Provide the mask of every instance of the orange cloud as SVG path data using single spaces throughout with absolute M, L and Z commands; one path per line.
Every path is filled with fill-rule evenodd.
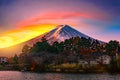
M 44 22 L 46 23 L 48 20 L 52 20 L 50 21 L 54 20 L 63 19 L 78 18 L 83 17 L 83 18 L 94 19 L 99 19 L 97 20 L 101 19 L 99 20 L 104 20 L 108 19 L 108 16 L 105 14 L 97 14 L 93 13 L 95 14 L 91 13 L 87 13 L 83 12 L 85 13 L 79 12 L 51 12 L 47 13 L 41 14 L 32 18 L 26 20 L 20 21 L 22 22 L 17 23 L 17 26 L 21 26 L 19 27 L 29 25 L 36 24 Z M 56 24 L 59 22 L 53 22 L 52 23 Z
M 53 29 L 53 27 L 54 29 L 56 25 L 52 24 L 44 24 L 40 25 L 34 25 L 20 28 L 19 30 L 13 30 L 6 32 L 3 33 L 1 37 L 0 35 L 0 48 L 4 48 L 18 44 L 29 40 L 36 37 L 49 31 Z

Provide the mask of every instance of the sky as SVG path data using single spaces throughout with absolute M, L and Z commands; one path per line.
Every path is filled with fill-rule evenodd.
M 108 42 L 111 40 L 115 40 L 120 41 L 120 36 L 119 38 L 120 30 L 120 0 L 0 0 L 0 42 L 1 48 L 9 47 L 10 46 L 21 43 L 25 41 L 26 41 L 51 30 L 57 26 L 57 25 L 66 24 L 71 26 L 81 32 L 96 39 Z

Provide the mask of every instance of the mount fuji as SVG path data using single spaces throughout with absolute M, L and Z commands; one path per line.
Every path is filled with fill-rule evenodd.
M 68 25 L 60 25 L 56 27 L 56 28 L 45 34 L 37 37 L 27 42 L 28 45 L 32 45 L 36 43 L 37 42 L 41 41 L 42 37 L 44 37 L 48 42 L 49 43 L 51 44 L 55 42 L 55 41 L 59 42 L 66 41 L 64 40 L 69 39 L 73 37 L 80 37 L 81 38 L 82 37 L 87 38 L 91 38 L 93 40 L 97 40 L 84 34 L 76 30 Z M 101 44 L 105 43 L 105 42 L 98 40 Z
M 46 38 L 47 41 L 51 44 L 56 41 L 61 42 L 67 39 L 69 39 L 73 37 L 78 37 L 82 38 L 80 37 L 91 38 L 93 40 L 97 40 L 84 34 L 76 30 L 68 25 L 60 25 L 55 28 L 56 29 L 51 30 L 51 31 L 39 36 L 27 41 L 22 43 L 8 48 L 2 49 L 0 49 L 0 51 L 3 55 L 1 56 L 10 56 L 15 55 L 12 53 L 16 53 L 19 54 L 22 50 L 23 46 L 27 44 L 28 45 L 32 47 L 36 42 L 40 42 L 42 38 L 42 37 Z M 105 42 L 98 40 L 101 44 L 104 44 Z

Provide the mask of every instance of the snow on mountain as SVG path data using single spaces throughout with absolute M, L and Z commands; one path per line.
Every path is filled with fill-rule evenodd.
M 60 26 L 56 26 L 58 27 L 56 28 L 45 35 L 45 37 L 48 41 L 49 43 L 53 43 L 54 41 L 58 41 L 59 42 L 63 41 L 67 39 L 71 39 L 70 38 L 78 36 L 81 37 L 90 38 L 88 36 L 81 33 L 67 25 L 58 25 Z
M 90 37 L 76 30 L 68 25 L 60 25 L 58 26 L 54 29 L 47 33 L 41 36 L 39 36 L 29 41 L 29 44 L 33 44 L 39 41 L 41 41 L 42 36 L 43 37 L 46 38 L 47 41 L 51 44 L 56 41 L 60 42 L 66 40 L 66 39 L 70 39 L 70 38 L 79 36 L 81 38 L 82 37 L 87 38 L 91 38 L 92 40 L 96 40 L 96 39 Z M 100 43 L 105 43 L 103 42 L 98 40 Z

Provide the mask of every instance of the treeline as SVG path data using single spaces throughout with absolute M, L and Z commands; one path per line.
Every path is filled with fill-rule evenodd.
M 61 65 L 69 63 L 72 64 L 70 63 L 78 64 L 80 59 L 87 61 L 88 63 L 88 67 L 86 67 L 89 71 L 89 69 L 93 69 L 93 65 L 92 68 L 89 63 L 90 63 L 90 60 L 94 58 L 93 55 L 94 53 L 98 53 L 102 55 L 105 54 L 110 56 L 111 57 L 111 61 L 109 65 L 106 68 L 106 70 L 111 71 L 111 70 L 115 72 L 116 72 L 120 71 L 120 60 L 118 56 L 120 52 L 120 45 L 118 41 L 111 41 L 108 43 L 101 44 L 98 40 L 93 40 L 90 38 L 86 39 L 88 38 L 80 37 L 82 38 L 76 37 L 68 39 L 67 39 L 63 42 L 54 42 L 53 44 L 49 44 L 45 38 L 43 37 L 41 40 L 41 42 L 38 42 L 31 47 L 27 45 L 24 46 L 22 50 L 22 52 L 19 56 L 19 57 L 16 62 L 17 63 L 19 64 L 19 69 L 22 69 L 36 71 L 52 71 L 57 68 L 58 69 L 62 69 L 60 70 L 64 71 L 63 67 L 61 67 Z M 73 68 L 77 70 L 84 69 L 80 67 L 82 66 L 81 65 L 75 65 L 77 66 Z M 103 66 L 105 66 L 102 63 L 100 64 Z M 71 69 L 72 68 L 68 69 L 71 70 Z

